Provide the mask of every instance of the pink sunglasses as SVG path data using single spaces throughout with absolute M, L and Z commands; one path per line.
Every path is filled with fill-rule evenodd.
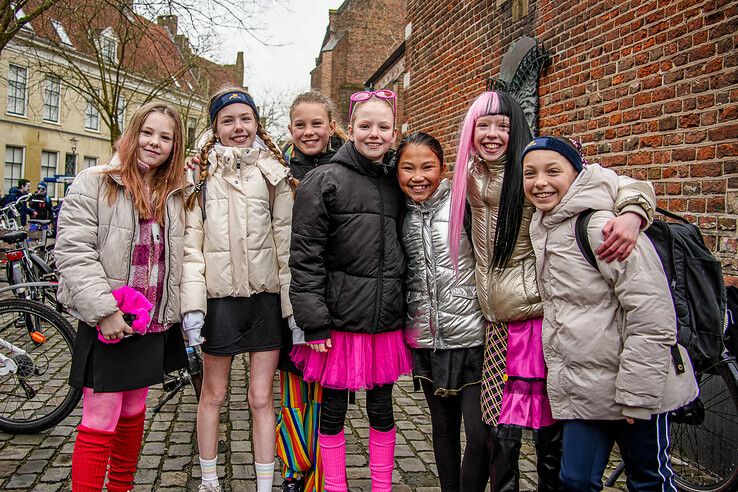
M 383 89 L 376 91 L 362 91 L 353 93 L 350 97 L 349 118 L 351 117 L 356 102 L 357 103 L 366 101 L 376 96 L 377 98 L 390 101 L 391 103 L 393 114 L 396 110 L 395 103 L 396 105 L 396 93 L 388 89 Z

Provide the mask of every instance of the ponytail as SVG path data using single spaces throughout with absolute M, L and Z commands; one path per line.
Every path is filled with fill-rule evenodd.
M 199 178 L 195 185 L 194 192 L 187 198 L 186 206 L 188 210 L 192 210 L 195 204 L 201 195 L 206 182 L 210 178 L 209 165 L 209 154 L 213 147 L 216 141 L 215 133 L 211 133 L 210 137 L 202 147 L 199 156 Z
M 262 139 L 268 148 L 280 163 L 289 170 L 289 166 L 279 149 L 273 141 L 271 137 L 262 126 L 260 122 L 257 127 L 257 136 Z M 288 182 L 293 192 L 297 189 L 298 182 L 292 175 L 290 170 L 288 177 Z

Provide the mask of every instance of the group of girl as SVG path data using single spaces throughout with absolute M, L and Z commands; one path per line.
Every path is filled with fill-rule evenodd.
M 73 451 L 72 490 L 100 491 L 107 473 L 109 491 L 131 490 L 143 434 L 147 388 L 168 372 L 185 365 L 184 343 L 203 346 L 204 378 L 196 421 L 203 491 L 221 491 L 217 470 L 220 409 L 228 394 L 229 373 L 234 354 L 250 354 L 248 398 L 258 492 L 272 490 L 275 449 L 283 463 L 284 491 L 347 491 L 344 425 L 350 392 L 365 389 L 369 424 L 369 464 L 374 492 L 391 491 L 396 435 L 391 390 L 399 377 L 412 371 L 428 402 L 442 491 L 518 491 L 521 429 L 534 430 L 540 491 L 597 490 L 614 441 L 625 458 L 631 490 L 674 490 L 668 460 L 668 411 L 689 402 L 697 393 L 691 370 L 677 376 L 669 354 L 677 333 L 668 288 L 652 247 L 639 233 L 651 220 L 654 198 L 650 185 L 622 178 L 596 165 L 586 166 L 572 143 L 551 137 L 533 140 L 519 105 L 505 93 L 485 92 L 472 103 L 462 125 L 453 183 L 447 179 L 441 144 L 430 135 L 418 132 L 404 138 L 394 153 L 396 97 L 390 90 L 356 92 L 350 98 L 348 140 L 336 124 L 330 100 L 315 92 L 300 95 L 290 109 L 292 143 L 282 154 L 261 125 L 257 106 L 246 91 L 231 86 L 213 95 L 209 105 L 210 129 L 202 139 L 195 173 L 185 172 L 180 117 L 167 104 L 151 103 L 139 109 L 116 145 L 116 154 L 108 165 L 82 171 L 72 184 L 60 216 L 56 255 L 61 276 L 59 298 L 80 320 L 69 383 L 84 390 L 83 413 Z M 133 334 L 117 292 L 130 286 L 153 305 L 146 334 Z M 587 232 L 600 258 L 596 272 L 577 252 L 571 224 L 582 207 L 599 209 Z M 279 367 L 282 408 L 275 420 L 271 382 Z M 461 458 L 461 420 L 466 430 L 466 448 Z

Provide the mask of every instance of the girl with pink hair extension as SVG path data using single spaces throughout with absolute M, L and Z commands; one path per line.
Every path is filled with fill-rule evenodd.
M 470 220 L 476 262 L 475 277 L 478 298 L 487 323 L 486 328 L 481 397 L 483 420 L 490 426 L 487 443 L 490 455 L 490 474 L 493 492 L 517 490 L 519 478 L 517 463 L 521 445 L 522 429 L 532 429 L 538 458 L 537 464 L 539 491 L 560 491 L 561 427 L 552 417 L 546 390 L 546 373 L 541 336 L 543 310 L 535 272 L 535 258 L 528 231 L 534 208 L 524 199 L 521 154 L 532 137 L 521 107 L 512 97 L 503 92 L 484 92 L 472 102 L 462 125 L 453 182 L 449 234 L 450 250 L 454 268 L 458 270 L 459 242 L 464 221 Z M 650 184 L 622 178 L 615 212 L 621 215 L 610 222 L 603 231 L 606 241 L 596 253 L 608 261 L 624 259 L 632 250 L 640 228 L 648 225 L 652 217 L 655 197 Z

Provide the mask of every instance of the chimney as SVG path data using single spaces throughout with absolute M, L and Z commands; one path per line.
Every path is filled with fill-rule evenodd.
M 167 30 L 173 39 L 177 36 L 178 20 L 177 15 L 162 15 L 157 17 L 157 24 Z
M 235 76 L 238 81 L 239 85 L 242 85 L 244 80 L 244 52 L 240 50 L 237 54 L 235 65 L 233 69 Z

